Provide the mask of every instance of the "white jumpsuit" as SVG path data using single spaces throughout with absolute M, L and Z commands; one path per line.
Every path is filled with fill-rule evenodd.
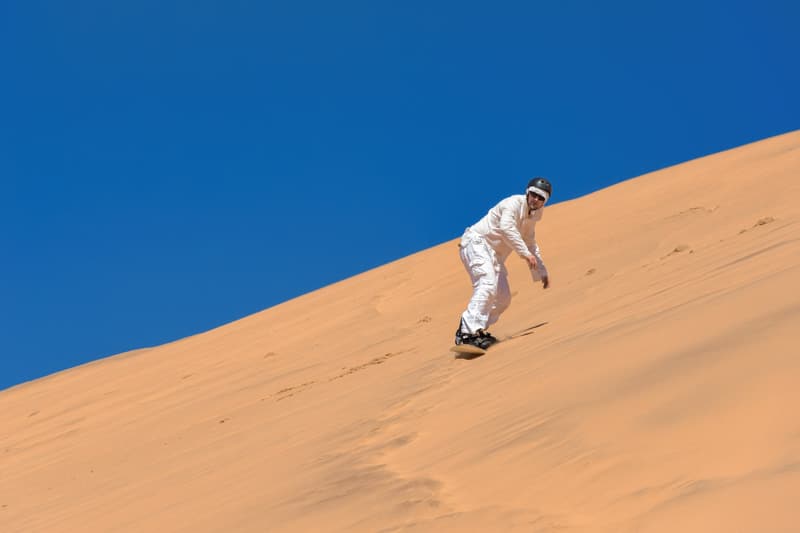
M 470 276 L 473 287 L 473 294 L 467 308 L 462 315 L 462 332 L 473 333 L 480 329 L 485 330 L 497 321 L 510 304 L 511 297 L 505 265 L 506 259 L 513 251 L 523 258 L 533 255 L 537 258 L 538 268 L 530 271 L 535 282 L 548 275 L 535 238 L 535 225 L 542 217 L 543 208 L 533 211 L 529 209 L 525 195 L 514 195 L 503 200 L 495 206 L 477 223 L 466 229 L 459 244 L 461 260 Z

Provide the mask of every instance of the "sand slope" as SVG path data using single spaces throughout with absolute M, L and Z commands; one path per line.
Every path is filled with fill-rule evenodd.
M 536 324 L 531 334 L 499 343 L 486 357 L 455 360 L 447 348 L 470 289 L 452 241 L 203 334 L 162 346 L 106 359 L 0 392 L 0 532 L 263 531 L 788 532 L 800 529 L 800 245 L 800 132 L 795 132 L 646 175 L 577 200 L 549 207 L 537 233 L 554 280 L 549 291 L 532 284 L 521 260 L 509 259 L 514 302 L 494 331 L 499 337 Z

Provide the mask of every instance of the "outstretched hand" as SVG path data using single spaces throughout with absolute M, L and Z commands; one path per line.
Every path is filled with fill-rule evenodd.
M 538 269 L 538 262 L 535 256 L 532 255 L 525 258 L 529 266 L 532 271 Z M 549 286 L 549 277 L 545 275 L 542 278 L 543 289 L 547 289 Z

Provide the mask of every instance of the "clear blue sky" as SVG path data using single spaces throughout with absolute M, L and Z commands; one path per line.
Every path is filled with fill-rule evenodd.
M 0 389 L 98 358 L 195 334 L 455 237 L 503 196 L 521 191 L 529 176 L 551 177 L 557 203 L 652 170 L 800 128 L 800 3 L 795 1 L 547 2 L 393 1 L 93 0 L 3 0 L 0 11 Z

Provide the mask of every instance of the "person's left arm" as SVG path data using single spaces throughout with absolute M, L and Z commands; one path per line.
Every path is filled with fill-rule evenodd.
M 531 252 L 537 259 L 537 269 L 532 269 L 531 271 L 534 281 L 542 281 L 543 287 L 545 289 L 549 287 L 549 275 L 546 267 L 541 255 L 541 251 L 538 245 L 534 240 L 532 244 L 529 248 Z
M 545 289 L 549 287 L 549 275 L 542 257 L 541 251 L 535 237 L 535 225 L 524 238 L 529 251 L 533 254 L 537 261 L 537 269 L 531 269 L 532 277 L 534 281 L 541 281 Z

